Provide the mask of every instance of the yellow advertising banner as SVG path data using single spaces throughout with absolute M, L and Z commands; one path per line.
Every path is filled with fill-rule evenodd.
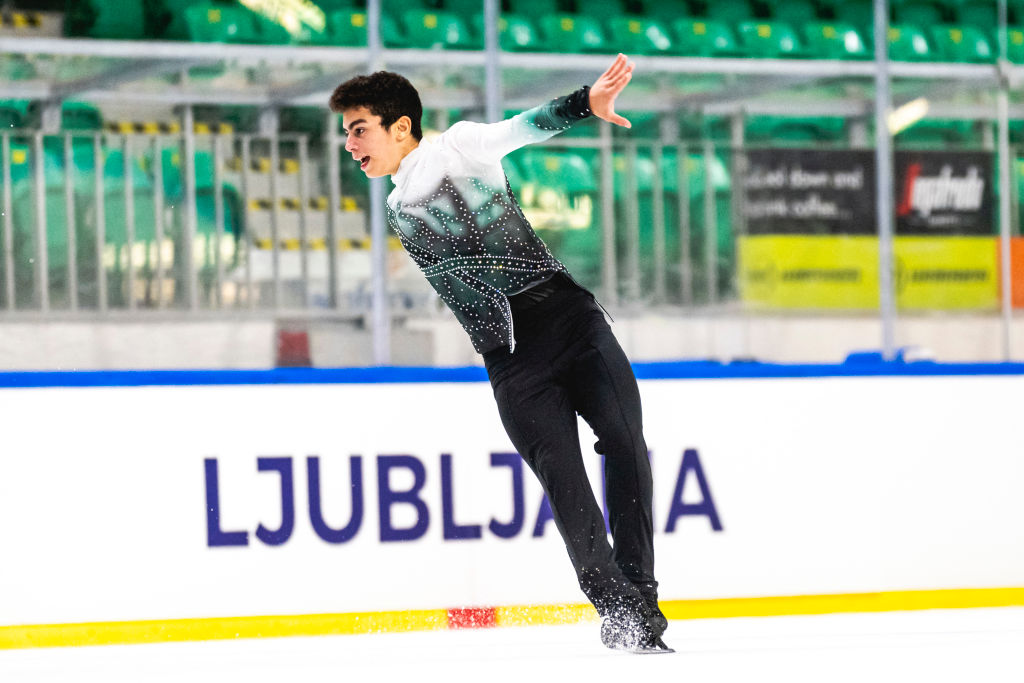
M 767 235 L 741 237 L 738 241 L 739 284 L 742 300 L 752 307 L 767 309 L 877 309 L 879 305 L 878 266 L 878 239 L 870 236 Z M 895 237 L 894 249 L 897 305 L 901 310 L 984 310 L 997 308 L 999 292 L 997 241 L 994 237 L 907 237 Z

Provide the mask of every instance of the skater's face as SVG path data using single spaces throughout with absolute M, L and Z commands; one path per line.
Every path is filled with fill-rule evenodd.
M 342 123 L 346 139 L 345 149 L 350 153 L 367 177 L 373 178 L 395 174 L 402 159 L 415 147 L 417 142 L 411 133 L 411 119 L 407 116 L 402 116 L 387 129 L 382 125 L 380 116 L 371 113 L 368 108 L 360 106 L 344 110 L 342 114 Z

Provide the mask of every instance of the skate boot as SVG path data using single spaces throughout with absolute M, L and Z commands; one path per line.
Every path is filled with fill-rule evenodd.
M 655 637 L 659 638 L 667 630 L 668 623 L 667 619 L 661 611 L 658 603 L 657 582 L 634 583 L 644 600 L 648 609 L 647 620 Z
M 608 612 L 602 621 L 600 633 L 602 644 L 611 649 L 641 654 L 674 652 L 660 639 L 660 633 L 656 633 L 651 623 L 651 617 L 645 601 L 623 600 L 623 604 Z

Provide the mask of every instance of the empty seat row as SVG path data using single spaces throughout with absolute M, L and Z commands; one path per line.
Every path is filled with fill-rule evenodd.
M 591 16 L 561 14 L 544 16 L 535 21 L 524 15 L 503 15 L 498 22 L 501 48 L 511 51 L 541 51 L 611 53 L 619 51 L 635 54 L 687 56 L 727 56 L 777 58 L 872 59 L 871 34 L 849 23 L 820 21 L 803 23 L 799 31 L 787 22 L 751 20 L 732 25 L 712 19 L 679 18 L 667 23 L 647 18 L 614 15 L 603 22 Z M 890 59 L 906 61 L 993 62 L 996 56 L 995 36 L 974 26 L 933 25 L 925 29 L 905 23 L 891 26 L 888 33 Z M 382 16 L 381 32 L 384 45 L 391 47 L 477 49 L 482 46 L 483 20 L 479 14 L 472 18 L 472 29 L 456 14 L 413 9 L 404 11 L 400 22 L 390 15 Z M 326 41 L 341 45 L 366 45 L 366 12 L 343 10 L 330 14 Z M 1008 58 L 1024 63 L 1024 29 L 1014 28 L 1008 33 Z

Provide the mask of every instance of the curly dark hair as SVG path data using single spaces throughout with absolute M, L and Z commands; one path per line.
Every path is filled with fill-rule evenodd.
M 379 71 L 372 74 L 353 77 L 337 87 L 330 98 L 329 105 L 331 110 L 340 114 L 346 109 L 362 106 L 367 108 L 372 114 L 380 116 L 382 125 L 387 129 L 403 116 L 409 116 L 412 123 L 411 133 L 417 141 L 422 140 L 422 105 L 417 91 L 409 80 L 397 73 L 386 71 Z

